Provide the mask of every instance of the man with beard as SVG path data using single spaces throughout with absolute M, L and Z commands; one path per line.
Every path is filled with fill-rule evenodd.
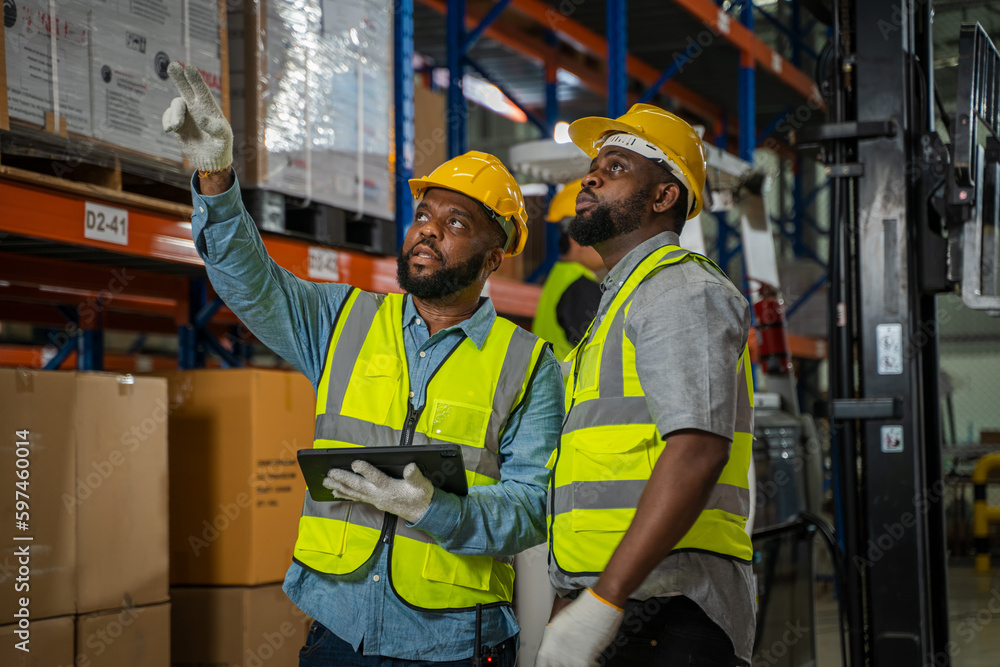
M 751 580 L 752 545 L 746 531 L 750 500 L 748 479 L 753 427 L 752 388 L 747 346 L 750 321 L 748 301 L 709 259 L 678 247 L 683 224 L 701 211 L 706 166 L 704 148 L 698 134 L 683 120 L 652 105 L 638 104 L 619 119 L 584 118 L 569 126 L 571 139 L 594 159 L 583 182 L 570 232 L 579 243 L 597 248 L 608 270 L 596 319 L 576 350 L 567 386 L 567 416 L 551 466 L 549 517 L 550 579 L 559 594 L 539 652 L 538 667 L 603 665 L 749 665 L 755 626 Z
M 374 294 L 345 285 L 301 281 L 271 261 L 244 206 L 232 168 L 232 131 L 196 68 L 171 64 L 169 71 L 181 94 L 163 116 L 164 130 L 176 133 L 185 154 L 199 170 L 192 182 L 194 210 L 191 232 L 215 290 L 263 342 L 310 378 L 317 390 L 316 447 L 379 446 L 454 443 L 462 446 L 470 490 L 463 498 L 434 488 L 412 463 L 397 480 L 358 460 L 351 471 L 331 470 L 324 484 L 343 501 L 320 503 L 306 497 L 294 554 L 283 588 L 294 603 L 316 620 L 300 655 L 300 665 L 468 665 L 474 650 L 476 604 L 482 604 L 482 642 L 499 650 L 493 664 L 514 666 L 518 629 L 512 610 L 513 555 L 544 540 L 545 465 L 563 418 L 561 370 L 546 343 L 497 315 L 490 300 L 480 296 L 486 280 L 506 256 L 522 251 L 527 231 L 523 197 L 515 180 L 495 156 L 474 152 L 452 159 L 424 178 L 409 181 L 418 206 L 397 261 L 399 285 L 410 294 Z
M 601 298 L 600 282 L 596 272 L 604 273 L 604 266 L 600 256 L 592 247 L 582 246 L 569 235 L 568 228 L 575 216 L 576 199 L 581 189 L 580 180 L 567 183 L 551 200 L 546 218 L 546 222 L 558 224 L 560 229 L 560 258 L 553 266 L 544 284 L 532 326 L 532 331 L 552 344 L 557 358 L 562 362 L 579 342 L 593 318 Z

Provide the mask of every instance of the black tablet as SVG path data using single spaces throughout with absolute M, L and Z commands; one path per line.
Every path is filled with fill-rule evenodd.
M 336 500 L 332 491 L 322 485 L 330 469 L 338 468 L 350 471 L 352 462 L 356 460 L 364 460 L 390 476 L 401 479 L 405 466 L 414 461 L 435 487 L 460 496 L 467 495 L 468 489 L 464 461 L 460 444 L 442 444 L 442 445 L 341 448 L 326 448 L 304 449 L 298 451 L 297 457 L 312 500 L 326 502 Z

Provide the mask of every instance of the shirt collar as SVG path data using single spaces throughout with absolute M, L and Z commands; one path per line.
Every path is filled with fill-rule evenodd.
M 658 248 L 669 245 L 680 245 L 678 234 L 672 231 L 665 231 L 641 243 L 626 254 L 608 273 L 601 284 L 602 292 L 616 292 L 632 272 L 647 256 Z
M 478 307 L 471 317 L 449 329 L 459 329 L 470 339 L 474 342 L 478 350 L 482 348 L 497 316 L 495 309 L 490 299 L 481 296 Z M 417 320 L 426 325 L 416 308 L 410 295 L 406 294 L 404 298 L 404 304 L 403 321 L 404 327 L 414 326 Z

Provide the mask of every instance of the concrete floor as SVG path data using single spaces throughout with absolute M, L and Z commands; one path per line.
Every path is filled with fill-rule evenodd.
M 1000 584 L 1000 568 L 995 565 L 992 573 L 987 575 L 976 574 L 970 565 L 952 566 L 949 570 L 949 612 L 951 628 L 951 667 L 998 667 L 1000 663 Z M 832 593 L 823 591 L 816 599 L 816 638 L 818 667 L 838 667 L 842 665 L 839 638 L 838 607 Z

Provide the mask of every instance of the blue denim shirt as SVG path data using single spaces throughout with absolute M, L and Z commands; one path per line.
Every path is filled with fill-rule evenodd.
M 242 203 L 238 184 L 219 196 L 203 197 L 192 179 L 192 234 L 215 291 L 261 341 L 308 377 L 315 387 L 319 383 L 335 317 L 351 286 L 302 281 L 269 259 L 255 226 Z M 413 526 L 429 534 L 451 553 L 508 556 L 545 541 L 545 503 L 549 473 L 545 465 L 558 439 L 564 413 L 563 386 L 559 364 L 547 349 L 534 381 L 520 407 L 512 415 L 500 441 L 501 483 L 474 489 L 464 498 L 436 491 L 425 515 Z M 387 574 L 387 550 L 381 544 L 366 564 L 350 575 L 331 577 L 291 564 L 284 583 L 284 590 L 297 606 L 356 648 L 363 644 L 363 653 L 416 660 L 452 661 L 472 657 L 475 629 L 474 612 L 435 613 L 417 611 L 405 605 L 390 589 Z M 404 338 L 413 408 L 422 407 L 431 373 L 466 336 L 481 348 L 497 314 L 488 298 L 468 320 L 432 335 L 408 296 L 404 312 Z M 493 646 L 520 631 L 510 607 L 483 610 L 483 641 Z

